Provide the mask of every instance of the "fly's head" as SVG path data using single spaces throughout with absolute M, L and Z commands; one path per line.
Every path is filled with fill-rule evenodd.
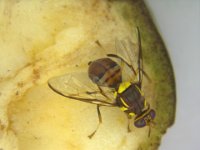
M 156 114 L 155 110 L 153 109 L 149 109 L 145 111 L 141 114 L 142 115 L 137 116 L 134 121 L 134 125 L 138 128 L 143 128 L 141 127 L 149 126 L 149 135 L 148 133 L 149 137 L 151 132 L 151 127 L 155 124 L 154 121 Z

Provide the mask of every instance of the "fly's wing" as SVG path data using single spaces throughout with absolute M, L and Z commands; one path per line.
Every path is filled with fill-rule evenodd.
M 138 45 L 137 43 L 138 47 L 138 57 L 137 62 L 138 68 L 137 66 L 138 70 L 138 80 L 139 86 L 141 89 L 143 79 L 143 75 L 150 83 L 151 81 L 151 80 L 147 73 L 144 71 L 143 62 L 143 56 L 142 52 L 141 37 L 140 32 L 138 27 L 136 28 L 137 30 L 137 41 Z
M 137 36 L 138 50 L 138 61 L 137 59 L 138 63 L 137 61 L 138 67 L 138 74 L 139 86 L 141 89 L 142 83 L 144 70 L 143 69 L 143 58 L 142 53 L 141 38 L 139 28 L 137 28 Z
M 132 81 L 136 80 L 137 76 L 138 66 L 138 55 L 139 51 L 138 47 L 138 43 L 133 43 L 129 38 L 125 38 L 127 39 L 121 40 L 116 39 L 115 44 L 116 54 L 108 54 L 109 57 L 113 57 L 116 58 L 116 62 L 117 60 L 119 64 L 121 64 L 122 73 L 123 79 L 123 81 Z
M 116 51 L 116 55 L 114 54 L 108 54 L 108 56 L 113 57 L 115 57 L 121 65 L 122 70 L 123 80 L 126 81 L 138 82 L 140 87 L 141 87 L 142 84 L 143 74 L 149 79 L 148 75 L 144 72 L 143 67 L 143 60 L 142 53 L 141 40 L 139 28 L 136 28 L 137 41 L 138 42 L 134 43 L 128 38 L 124 40 L 116 40 L 115 43 Z
M 93 104 L 97 104 L 103 106 L 115 106 L 114 100 L 115 102 L 114 95 L 112 89 L 107 88 L 99 89 L 98 86 L 93 83 L 92 82 L 88 77 L 87 73 L 69 73 L 71 74 L 66 74 L 64 75 L 51 78 L 48 82 L 49 87 L 55 92 L 58 93 L 58 94 L 71 99 L 89 103 Z
M 137 57 L 138 53 L 137 49 L 137 45 L 131 42 L 129 38 L 127 38 L 127 39 L 119 41 L 120 40 L 116 40 L 116 51 L 117 55 L 118 55 L 124 59 L 124 61 L 121 61 L 122 66 L 122 70 L 123 80 L 134 81 L 136 77 L 137 73 Z M 127 63 L 124 63 L 125 62 Z

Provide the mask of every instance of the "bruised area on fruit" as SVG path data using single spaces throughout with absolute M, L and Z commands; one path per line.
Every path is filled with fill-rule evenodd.
M 154 150 L 158 148 L 162 136 L 166 131 L 169 126 L 173 124 L 175 116 L 175 86 L 172 67 L 165 48 L 158 33 L 151 20 L 143 1 L 139 0 L 127 1 L 129 0 L 112 0 L 108 1 L 92 0 L 85 1 L 77 0 L 44 1 L 40 0 L 35 1 L 17 0 L 9 1 L 5 0 L 0 2 L 0 113 L 0 149 L 13 150 L 56 150 L 88 150 L 92 149 L 101 150 Z M 155 121 L 156 125 L 152 128 L 150 137 L 148 137 L 148 127 L 137 129 L 132 124 L 131 128 L 132 132 L 127 132 L 127 116 L 117 108 L 102 107 L 101 111 L 103 122 L 94 137 L 90 140 L 87 136 L 94 131 L 98 123 L 98 119 L 95 105 L 85 103 L 65 98 L 55 93 L 48 87 L 47 83 L 50 78 L 59 75 L 71 72 L 87 71 L 88 67 L 88 62 L 98 58 L 105 57 L 106 53 L 115 53 L 115 38 L 122 39 L 130 38 L 135 43 L 136 39 L 135 29 L 138 25 L 141 33 L 144 65 L 145 70 L 151 78 L 151 83 L 144 78 L 144 83 L 143 88 L 146 99 L 156 111 L 156 117 Z M 101 42 L 102 48 L 97 44 Z

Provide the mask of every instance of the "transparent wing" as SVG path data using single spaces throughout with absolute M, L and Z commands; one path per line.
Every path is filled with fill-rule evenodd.
M 64 75 L 51 78 L 48 82 L 49 87 L 55 92 L 65 97 L 75 100 L 77 100 L 93 104 L 96 104 L 104 106 L 115 106 L 115 100 L 113 92 L 113 89 L 107 88 L 100 88 L 95 84 L 91 82 L 87 74 L 82 72 L 80 73 L 74 73 L 66 74 Z
M 123 39 L 125 40 L 118 40 L 117 38 L 115 42 L 116 54 L 108 54 L 109 57 L 114 57 L 122 67 L 121 66 L 122 70 L 123 80 L 127 81 L 138 81 L 139 79 L 139 73 L 137 72 L 140 72 L 139 69 L 140 68 L 138 63 L 142 64 L 142 57 L 140 58 L 138 58 L 142 55 L 139 55 L 141 50 L 141 43 L 138 42 L 141 42 L 139 34 L 139 30 L 137 28 L 137 36 L 138 40 L 137 43 L 133 43 L 129 38 Z M 140 77 L 142 77 L 142 74 L 140 74 Z

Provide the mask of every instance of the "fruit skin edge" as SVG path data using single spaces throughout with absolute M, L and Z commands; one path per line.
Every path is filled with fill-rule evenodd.
M 172 126 L 175 120 L 176 104 L 176 90 L 174 74 L 173 68 L 168 54 L 165 46 L 150 16 L 146 6 L 145 6 L 144 2 L 139 0 L 133 1 L 134 5 L 125 6 L 123 14 L 124 18 L 126 18 L 130 25 L 133 24 L 133 20 L 130 18 L 136 18 L 136 24 L 141 27 L 142 32 L 145 42 L 143 42 L 144 60 L 147 65 L 148 63 L 152 70 L 157 73 L 156 78 L 157 82 L 156 87 L 156 91 L 159 95 L 158 94 L 157 102 L 155 102 L 157 114 L 163 114 L 159 118 L 157 115 L 157 124 L 160 123 L 156 128 L 157 131 L 151 134 L 155 134 L 151 140 L 144 141 L 141 145 L 141 149 L 153 149 L 151 150 L 157 149 L 160 144 L 160 141 L 163 134 L 165 134 L 168 127 Z M 131 9 L 136 11 L 132 12 L 131 13 Z M 155 145 L 151 147 L 148 145 Z

